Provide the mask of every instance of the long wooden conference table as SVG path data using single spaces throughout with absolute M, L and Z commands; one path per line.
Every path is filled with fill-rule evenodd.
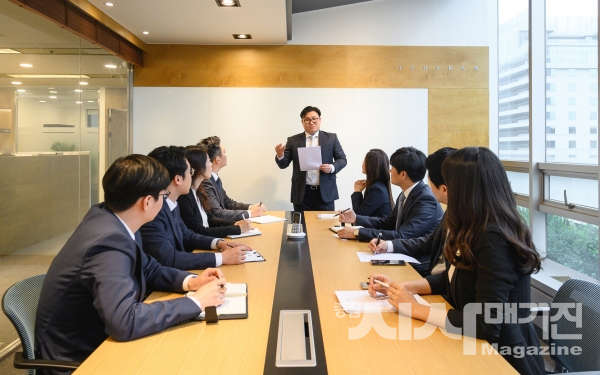
M 365 243 L 338 240 L 329 229 L 338 221 L 317 219 L 318 212 L 307 212 L 304 219 L 307 236 L 304 240 L 288 240 L 285 234 L 290 212 L 269 212 L 272 216 L 287 217 L 287 221 L 268 224 L 254 224 L 263 232 L 261 236 L 245 238 L 241 241 L 258 251 L 267 261 L 233 266 L 221 266 L 228 282 L 248 284 L 248 319 L 222 320 L 217 324 L 208 325 L 199 321 L 187 322 L 150 336 L 129 342 L 117 342 L 109 337 L 82 365 L 74 374 L 335 374 L 484 374 L 515 374 L 514 369 L 499 355 L 491 350 L 485 341 L 477 340 L 477 355 L 463 355 L 463 340 L 459 336 L 449 337 L 438 328 L 429 337 L 422 339 L 398 339 L 399 325 L 409 319 L 414 329 L 428 324 L 392 313 L 380 313 L 387 326 L 397 330 L 395 339 L 385 338 L 372 329 L 362 338 L 349 340 L 349 329 L 359 326 L 365 314 L 345 314 L 340 308 L 334 291 L 345 290 L 359 290 L 359 283 L 373 273 L 384 273 L 395 281 L 416 280 L 421 277 L 410 265 L 397 267 L 379 266 L 359 262 L 356 252 L 367 251 Z M 311 309 L 315 340 L 317 367 L 275 367 L 275 358 L 279 313 L 283 309 Z M 153 292 L 146 302 L 183 297 L 175 293 Z M 446 303 L 442 296 L 423 296 L 429 303 Z

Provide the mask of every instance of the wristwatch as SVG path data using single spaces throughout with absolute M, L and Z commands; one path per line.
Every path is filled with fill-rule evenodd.
M 357 237 L 358 239 L 359 235 L 359 229 L 355 229 L 354 232 L 355 237 Z
M 223 252 L 224 250 L 219 247 L 219 243 L 225 240 L 223 239 L 218 239 L 215 245 L 217 250 L 220 250 L 218 251 Z

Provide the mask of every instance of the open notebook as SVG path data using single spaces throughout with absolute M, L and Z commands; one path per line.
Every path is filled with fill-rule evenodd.
M 364 290 L 365 291 L 336 291 L 335 293 L 344 311 L 349 314 L 365 312 L 374 312 L 378 311 L 383 312 L 394 312 L 398 311 L 388 302 L 388 297 L 382 294 L 377 298 L 374 298 L 369 295 L 368 291 Z M 422 297 L 417 294 L 413 294 L 418 303 L 429 306 L 429 303 L 425 301 Z
M 248 318 L 248 303 L 247 284 L 243 283 L 226 283 L 227 292 L 225 298 L 225 302 L 221 305 L 217 307 L 217 312 L 219 320 L 236 319 L 241 319 Z M 204 320 L 204 312 L 202 312 L 199 317 L 200 320 Z M 190 296 L 194 294 L 194 292 L 188 292 L 187 295 Z

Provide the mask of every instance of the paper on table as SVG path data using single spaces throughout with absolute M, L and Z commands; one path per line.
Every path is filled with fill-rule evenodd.
M 285 218 L 277 217 L 270 215 L 265 215 L 257 217 L 252 217 L 248 220 L 250 220 L 255 223 L 264 224 L 272 223 L 277 222 L 286 221 L 286 219 Z
M 403 254 L 395 253 L 387 253 L 373 254 L 369 252 L 357 252 L 358 257 L 361 262 L 369 262 L 372 260 L 404 260 L 405 262 L 419 264 L 421 263 L 414 258 Z
M 246 306 L 247 292 L 247 284 L 243 283 L 226 283 L 227 292 L 225 296 L 225 302 L 221 305 L 217 307 L 217 315 L 242 315 L 247 314 Z M 199 315 L 200 320 L 204 318 L 204 312 Z M 194 292 L 188 292 L 187 295 L 190 296 L 194 294 Z
M 329 227 L 330 230 L 336 233 L 342 229 L 345 228 L 358 229 L 363 228 L 363 226 L 349 226 L 343 227 L 339 226 Z
M 339 217 L 339 215 L 337 214 L 318 214 L 317 217 L 319 219 L 338 219 Z
M 397 310 L 388 302 L 388 298 L 384 295 L 380 295 L 380 297 L 374 298 L 369 295 L 368 291 L 335 291 L 336 295 L 342 307 L 346 313 L 357 313 L 364 312 L 366 313 L 379 311 L 384 312 L 396 312 Z M 417 294 L 413 294 L 418 303 L 428 306 L 430 306 L 430 304 Z
M 339 239 L 343 241 L 347 241 L 349 240 L 344 238 L 340 239 L 338 235 L 339 234 L 334 233 L 333 235 L 334 237 Z
M 229 235 L 226 237 L 231 238 L 239 238 L 252 236 L 261 235 L 262 233 L 258 228 L 254 228 L 244 233 L 237 235 Z
M 298 148 L 298 155 L 300 166 L 300 171 L 307 171 L 318 170 L 322 164 L 321 151 L 321 146 L 316 146 L 314 147 L 304 147 Z
M 257 251 L 253 250 L 246 252 L 246 256 L 245 261 L 246 263 L 251 262 L 256 262 L 265 261 L 265 260 Z

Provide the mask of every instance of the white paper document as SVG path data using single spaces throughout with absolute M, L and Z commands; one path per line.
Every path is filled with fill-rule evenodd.
M 336 296 L 345 312 L 350 314 L 363 312 L 366 313 L 379 311 L 384 312 L 396 312 L 397 310 L 388 302 L 388 298 L 386 295 L 380 294 L 375 298 L 371 297 L 367 290 L 362 291 L 336 291 Z M 430 304 L 417 294 L 413 294 L 418 303 L 428 306 L 430 306 Z
M 371 260 L 404 260 L 405 262 L 419 264 L 421 263 L 414 258 L 403 254 L 395 253 L 386 253 L 374 254 L 370 252 L 357 252 L 360 262 L 371 262 Z
M 285 218 L 277 217 L 270 215 L 262 215 L 264 216 L 256 217 L 252 217 L 248 220 L 250 220 L 255 223 L 264 224 L 286 221 L 286 219 Z
M 257 251 L 253 250 L 251 251 L 247 251 L 246 254 L 245 262 L 247 263 L 250 262 L 258 262 L 265 261 L 265 260 Z
M 244 233 L 237 235 L 228 235 L 227 237 L 232 239 L 245 237 L 261 235 L 262 233 L 258 228 L 254 228 Z
M 334 226 L 329 228 L 330 230 L 336 233 L 342 229 L 345 228 L 350 228 L 354 230 L 357 229 L 363 228 L 363 226 L 348 226 L 344 227 L 340 226 Z
M 298 148 L 298 155 L 300 166 L 300 171 L 307 171 L 318 170 L 322 164 L 321 151 L 321 146 L 316 146 L 314 147 L 304 147 Z

